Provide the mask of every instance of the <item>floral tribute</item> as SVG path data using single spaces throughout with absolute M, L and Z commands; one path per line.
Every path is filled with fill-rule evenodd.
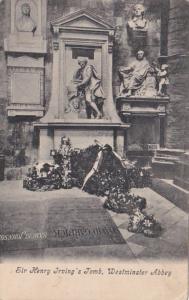
M 54 150 L 51 150 L 51 155 L 53 158 L 54 162 L 53 164 L 47 163 L 42 163 L 38 164 L 38 163 L 31 168 L 29 168 L 27 176 L 23 182 L 23 187 L 29 190 L 34 191 L 46 191 L 63 188 L 67 189 L 72 188 L 71 167 L 71 163 L 70 159 L 72 150 L 70 140 L 65 137 L 62 137 L 60 146 L 58 151 Z
M 40 169 L 35 166 L 29 170 L 27 178 L 24 181 L 24 187 L 30 190 L 35 190 L 42 191 L 63 188 L 68 188 L 77 187 L 82 189 L 91 194 L 103 197 L 105 198 L 104 207 L 117 213 L 127 213 L 130 217 L 128 226 L 128 230 L 132 232 L 141 233 L 149 237 L 156 237 L 160 235 L 162 229 L 160 225 L 153 215 L 149 215 L 144 211 L 147 204 L 145 198 L 138 196 L 132 195 L 130 191 L 132 187 L 139 188 L 151 186 L 151 179 L 149 171 L 144 168 L 139 168 L 132 164 L 128 161 L 123 159 L 108 145 L 103 146 L 98 143 L 85 149 L 73 149 L 69 140 L 63 137 L 61 141 L 61 145 L 58 151 L 52 150 L 51 154 L 54 160 L 54 165 L 44 164 Z

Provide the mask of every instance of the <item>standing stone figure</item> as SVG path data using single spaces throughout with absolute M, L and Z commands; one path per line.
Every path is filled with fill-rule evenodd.
M 18 19 L 17 24 L 17 30 L 21 32 L 32 32 L 34 33 L 36 31 L 37 27 L 34 21 L 31 17 L 30 15 L 31 11 L 30 5 L 28 3 L 24 3 L 23 5 L 22 3 L 21 10 L 22 16 Z
M 121 81 L 120 92 L 120 96 L 127 96 L 135 95 L 137 91 L 141 89 L 147 77 L 147 74 L 151 71 L 151 67 L 144 55 L 144 51 L 140 49 L 137 53 L 136 58 L 128 67 L 122 67 L 119 71 L 119 73 Z
M 135 30 L 147 30 L 147 21 L 144 17 L 144 6 L 140 4 L 138 4 L 134 7 L 132 19 L 127 23 L 128 28 Z
M 162 64 L 160 69 L 159 69 L 157 74 L 159 83 L 158 94 L 159 96 L 163 96 L 162 97 L 167 95 L 167 88 L 169 84 L 168 71 L 168 65 L 166 64 Z
M 77 61 L 80 66 L 80 67 L 76 72 L 74 76 L 74 79 L 80 83 L 77 83 L 77 87 L 78 93 L 83 93 L 85 97 L 86 105 L 89 108 L 94 112 L 94 117 L 98 119 L 102 118 L 103 114 L 102 109 L 104 99 L 105 99 L 103 90 L 101 84 L 101 80 L 94 66 L 88 64 L 88 60 L 85 58 L 81 58 Z M 92 116 L 89 114 L 87 114 L 88 118 Z

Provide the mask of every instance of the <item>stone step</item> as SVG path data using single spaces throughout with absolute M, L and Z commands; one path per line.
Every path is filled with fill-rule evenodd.
M 175 163 L 171 161 L 156 161 L 154 158 L 152 161 L 152 175 L 153 173 L 154 177 L 161 178 L 170 179 L 174 179 L 175 171 Z
M 165 160 L 167 159 L 164 160 L 160 158 L 160 160 L 158 157 L 154 157 L 152 160 L 152 164 L 157 164 L 155 163 L 164 165 L 168 164 L 166 165 L 173 165 L 176 163 L 174 161 L 170 160 Z
M 180 159 L 176 157 L 166 156 L 156 156 L 151 160 L 155 161 L 153 160 L 158 161 L 160 161 L 165 162 L 163 161 L 168 162 L 174 162 L 172 163 L 180 161 L 178 160 Z
M 156 192 L 173 203 L 185 212 L 189 213 L 189 192 L 182 189 L 178 187 L 170 182 L 168 182 L 165 180 L 157 178 L 153 178 L 152 181 L 152 186 L 151 188 Z
M 163 148 L 156 150 L 156 156 L 168 156 L 179 157 L 183 155 L 184 154 L 184 150 L 176 149 L 172 149 Z
M 189 192 L 189 180 L 187 179 L 182 178 L 177 176 L 175 176 L 174 180 L 174 184 L 179 186 L 183 188 L 184 189 L 188 190 Z

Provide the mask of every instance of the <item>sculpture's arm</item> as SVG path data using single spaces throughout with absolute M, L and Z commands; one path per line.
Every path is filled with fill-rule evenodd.
M 160 74 L 159 72 L 160 77 L 167 77 L 168 75 L 167 71 L 163 70 L 165 71 L 160 71 Z
M 118 70 L 119 74 L 121 74 L 123 76 L 133 71 L 135 69 L 131 66 L 127 66 L 129 67 L 120 67 L 119 72 Z

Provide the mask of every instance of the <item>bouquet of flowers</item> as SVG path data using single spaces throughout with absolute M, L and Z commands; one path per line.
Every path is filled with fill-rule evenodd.
M 159 222 L 155 219 L 153 215 L 148 215 L 144 212 L 137 208 L 130 216 L 128 227 L 128 231 L 138 233 L 143 233 L 145 236 L 150 237 L 158 237 L 160 234 L 162 230 L 162 228 Z

